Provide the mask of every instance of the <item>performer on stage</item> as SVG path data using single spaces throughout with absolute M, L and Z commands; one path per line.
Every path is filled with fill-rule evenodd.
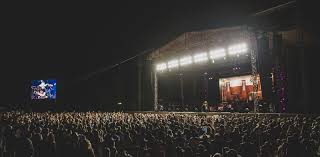
M 202 105 L 202 112 L 207 112 L 208 110 L 208 102 L 206 101 L 204 101 Z

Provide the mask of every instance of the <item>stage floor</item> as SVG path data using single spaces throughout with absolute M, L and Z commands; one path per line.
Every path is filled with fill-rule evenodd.
M 165 111 L 130 111 L 125 113 L 136 113 L 153 114 L 189 114 L 206 116 L 217 115 L 266 115 L 285 116 L 283 115 L 290 116 L 301 115 L 305 115 L 307 114 L 290 113 L 255 113 L 251 112 L 247 113 L 231 112 L 183 112 Z M 315 114 L 311 114 L 309 115 L 313 115 Z

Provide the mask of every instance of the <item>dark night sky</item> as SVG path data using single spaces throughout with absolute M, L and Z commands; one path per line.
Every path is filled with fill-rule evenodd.
M 183 1 L 178 2 L 168 1 L 152 1 L 137 3 L 137 1 L 99 4 L 89 4 L 85 3 L 79 4 L 13 4 L 4 7 L 1 20 L 1 35 L 2 40 L 1 47 L 1 74 L 2 100 L 9 100 L 17 98 L 21 98 L 21 96 L 11 96 L 21 94 L 25 92 L 21 86 L 25 87 L 30 79 L 56 78 L 68 83 L 95 70 L 118 62 L 143 50 L 155 47 L 156 48 L 173 39 L 182 32 L 189 31 L 213 28 L 225 25 L 240 24 L 245 20 L 248 14 L 274 6 L 283 2 L 282 0 L 264 1 L 251 0 L 231 1 L 211 1 L 210 2 L 198 1 L 189 2 Z

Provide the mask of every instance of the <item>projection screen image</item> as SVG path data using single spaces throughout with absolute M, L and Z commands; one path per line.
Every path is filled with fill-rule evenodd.
M 33 80 L 31 83 L 31 99 L 56 99 L 56 80 Z
M 251 75 L 243 75 L 245 76 L 240 76 L 224 78 L 219 79 L 219 81 L 220 93 L 222 102 L 224 102 L 233 101 L 237 99 L 241 101 L 251 101 L 253 98 L 253 84 L 251 80 Z M 257 92 L 258 99 L 262 99 L 261 85 L 260 81 L 260 77 L 258 75 L 258 94 Z

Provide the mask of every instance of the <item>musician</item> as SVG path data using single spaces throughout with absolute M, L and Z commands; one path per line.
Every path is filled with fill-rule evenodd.
M 159 110 L 161 111 L 165 110 L 164 109 L 163 105 L 159 105 Z
M 208 110 L 208 102 L 206 101 L 204 101 L 202 105 L 202 112 L 207 112 Z
M 234 103 L 234 107 L 236 111 L 239 111 L 241 107 L 241 104 L 240 97 L 241 96 L 237 95 L 235 97 Z

